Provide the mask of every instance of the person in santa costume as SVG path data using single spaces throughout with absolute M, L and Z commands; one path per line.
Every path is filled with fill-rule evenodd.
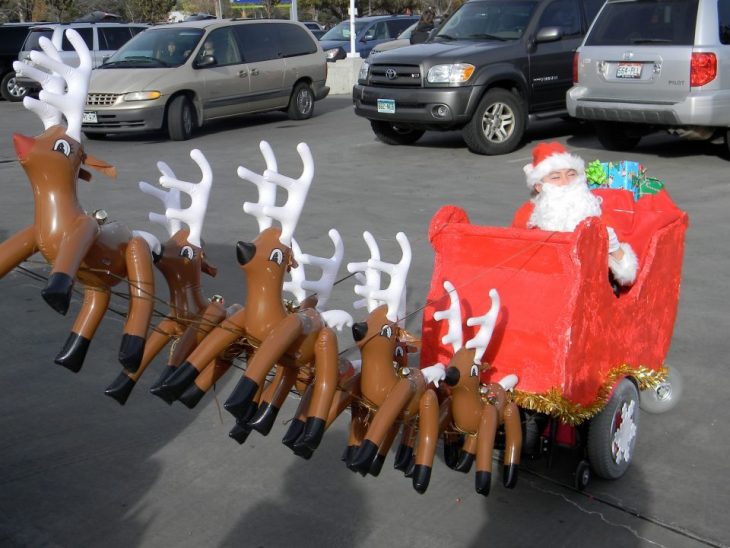
M 558 142 L 539 143 L 533 150 L 533 162 L 523 167 L 528 186 L 533 192 L 532 202 L 533 208 L 527 223 L 527 228 L 537 228 L 548 231 L 572 232 L 580 222 L 591 216 L 602 216 L 601 199 L 590 191 L 587 183 L 584 161 L 579 157 L 570 153 Z M 637 255 L 628 243 L 619 241 L 613 228 L 607 225 L 608 241 L 608 266 L 616 282 L 623 286 L 631 285 L 636 277 L 638 266 Z

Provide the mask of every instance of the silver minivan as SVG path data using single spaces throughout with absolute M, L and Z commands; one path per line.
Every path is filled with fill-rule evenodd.
M 610 150 L 627 150 L 636 146 L 643 135 L 662 129 L 693 139 L 727 138 L 730 121 L 730 0 L 609 0 L 598 15 L 574 59 L 574 86 L 567 92 L 567 107 L 571 116 L 594 121 L 598 138 L 603 146 Z
M 200 20 L 153 27 L 135 37 L 92 73 L 82 129 L 88 138 L 100 138 L 107 134 L 151 131 L 165 128 L 172 140 L 188 140 L 194 129 L 212 120 L 262 111 L 285 110 L 291 119 L 305 119 L 312 116 L 315 102 L 327 96 L 329 88 L 325 86 L 327 68 L 323 51 L 310 32 L 300 23 L 282 20 Z

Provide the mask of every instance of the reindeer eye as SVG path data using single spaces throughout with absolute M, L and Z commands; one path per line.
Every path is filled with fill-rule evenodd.
M 69 156 L 71 153 L 71 146 L 69 142 L 64 139 L 58 139 L 53 146 L 53 150 L 63 153 L 65 156 Z
M 396 346 L 395 351 L 395 356 L 401 358 L 399 357 L 403 357 L 405 353 L 403 347 L 399 346 Z
M 269 260 L 275 262 L 280 266 L 283 262 L 283 257 L 284 259 L 283 253 L 281 249 L 275 248 L 277 249 L 272 250 Z
M 471 367 L 470 374 L 471 377 L 477 377 L 479 374 L 479 367 L 477 364 L 473 364 Z
M 194 259 L 195 253 L 192 247 L 190 246 L 183 246 L 181 250 L 180 251 L 180 256 L 190 260 Z
M 380 333 L 380 335 L 386 337 L 390 339 L 391 338 L 393 333 L 392 331 L 392 327 L 389 325 L 385 325 L 381 328 Z

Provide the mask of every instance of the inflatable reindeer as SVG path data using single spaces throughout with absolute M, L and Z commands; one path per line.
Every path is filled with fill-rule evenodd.
M 403 254 L 397 265 L 381 261 L 375 240 L 368 232 L 364 236 L 372 257 L 365 263 L 349 263 L 349 272 L 365 272 L 365 284 L 355 286 L 356 293 L 366 299 L 369 315 L 367 321 L 353 325 L 353 335 L 361 352 L 360 398 L 372 419 L 362 439 L 357 439 L 357 433 L 352 431 L 348 445 L 357 449 L 347 466 L 363 473 L 369 472 L 383 445 L 389 446 L 400 421 L 405 424 L 418 422 L 418 442 L 413 480 L 413 487 L 422 494 L 428 487 L 439 430 L 439 406 L 435 392 L 426 386 L 444 378 L 444 367 L 439 364 L 422 369 L 403 367 L 394 369 L 393 358 L 401 329 L 398 324 L 398 313 L 411 260 L 411 248 L 405 233 L 398 233 L 396 237 Z M 390 283 L 387 289 L 379 289 L 380 273 L 389 274 Z M 354 421 L 353 427 L 363 430 L 361 425 Z
M 41 38 L 42 51 L 31 52 L 31 61 L 50 73 L 25 63 L 14 63 L 15 70 L 39 81 L 43 87 L 38 100 L 28 97 L 24 98 L 24 106 L 39 115 L 46 129 L 40 136 L 33 138 L 15 134 L 13 139 L 18 158 L 28 177 L 33 191 L 35 206 L 34 223 L 0 244 L 0 277 L 4 275 L 39 250 L 51 266 L 51 273 L 41 295 L 53 309 L 64 315 L 68 311 L 75 279 L 84 284 L 84 302 L 70 334 L 55 362 L 75 372 L 80 370 L 91 340 L 109 304 L 112 287 L 126 277 L 129 285 L 130 305 L 119 355 L 122 365 L 133 370 L 140 364 L 153 307 L 154 280 L 150 250 L 143 238 L 134 236 L 126 226 L 116 222 L 105 222 L 105 215 L 88 215 L 79 204 L 76 185 L 79 177 L 90 181 L 91 175 L 81 165 L 115 176 L 114 167 L 85 153 L 80 141 L 81 122 L 92 65 L 89 50 L 80 35 L 70 28 L 65 34 L 81 59 L 77 68 L 61 63 L 59 53 L 49 40 Z
M 152 250 L 155 265 L 162 274 L 168 284 L 170 295 L 170 311 L 151 331 L 147 339 L 141 364 L 135 372 L 123 370 L 111 385 L 104 392 L 123 405 L 137 382 L 149 364 L 170 341 L 175 341 L 168 365 L 155 385 L 161 385 L 167 377 L 187 356 L 206 334 L 226 316 L 222 297 L 216 295 L 208 302 L 203 296 L 201 289 L 201 272 L 215 277 L 217 269 L 207 261 L 201 242 L 202 228 L 213 178 L 210 166 L 202 152 L 196 149 L 191 151 L 190 156 L 200 168 L 202 175 L 199 184 L 179 180 L 165 162 L 158 162 L 157 166 L 162 175 L 159 181 L 166 191 L 142 181 L 138 186 L 143 192 L 160 200 L 165 208 L 164 214 L 150 213 L 149 220 L 166 228 L 169 238 L 163 245 L 153 234 L 140 231 L 134 231 L 146 239 Z M 191 200 L 190 207 L 183 210 L 181 206 L 181 192 L 188 194 Z M 229 366 L 229 362 L 224 364 L 217 363 L 215 369 L 218 377 Z
M 451 344 L 455 352 L 446 371 L 445 383 L 451 386 L 451 409 L 453 426 L 466 436 L 463 449 L 455 469 L 462 472 L 468 473 L 476 455 L 477 468 L 475 484 L 476 491 L 485 496 L 489 494 L 491 479 L 493 447 L 498 427 L 503 424 L 505 435 L 505 446 L 503 480 L 504 487 L 515 487 L 522 442 L 522 435 L 519 410 L 516 404 L 509 399 L 507 392 L 513 388 L 517 382 L 516 375 L 509 375 L 496 383 L 483 384 L 480 379 L 482 373 L 490 367 L 486 364 L 482 365 L 482 358 L 490 341 L 500 308 L 499 294 L 493 288 L 490 292 L 491 308 L 485 316 L 467 318 L 467 326 L 480 326 L 477 334 L 463 345 L 461 311 L 457 291 L 450 282 L 444 281 L 444 287 L 450 298 L 449 309 L 434 313 L 435 320 L 448 320 L 448 331 L 442 339 L 443 344 Z

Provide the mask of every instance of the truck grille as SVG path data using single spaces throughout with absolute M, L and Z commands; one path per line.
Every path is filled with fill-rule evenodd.
M 371 65 L 370 70 L 369 82 L 371 85 L 397 87 L 422 87 L 422 76 L 420 67 L 416 65 L 392 65 L 384 64 L 382 65 Z
M 114 105 L 117 101 L 121 94 L 104 93 L 89 93 L 87 96 L 86 105 L 87 107 L 104 106 L 109 106 Z

